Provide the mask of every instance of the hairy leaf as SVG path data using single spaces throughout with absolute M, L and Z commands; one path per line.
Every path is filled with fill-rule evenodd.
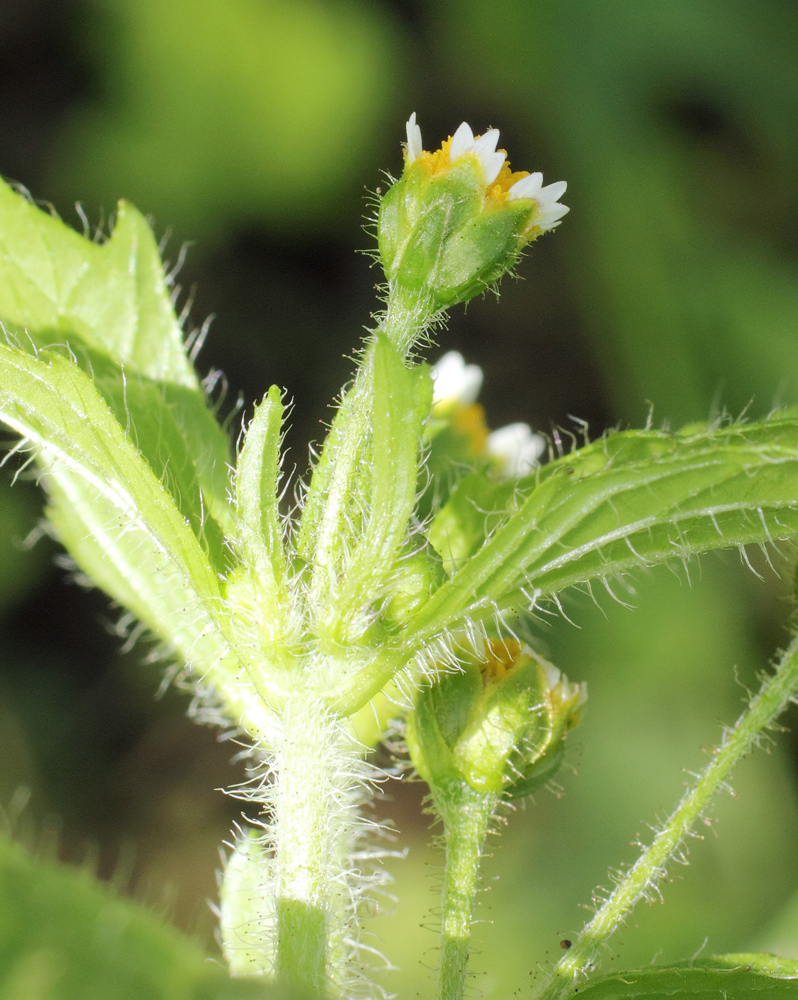
M 9 1000 L 214 1000 L 276 999 L 283 995 L 281 990 L 258 983 L 231 980 L 209 961 L 196 945 L 145 908 L 119 898 L 110 888 L 81 871 L 30 856 L 23 848 L 0 836 L 0 995 Z
M 15 331 L 20 347 L 68 345 L 75 361 L 91 374 L 122 425 L 128 428 L 159 479 L 171 464 L 165 481 L 180 505 L 199 504 L 198 485 L 211 514 L 226 529 L 231 523 L 226 495 L 229 444 L 208 406 L 183 345 L 183 334 L 175 315 L 155 241 L 147 222 L 130 204 L 120 203 L 113 233 L 103 244 L 86 239 L 0 182 L 0 319 L 9 331 Z M 214 525 L 206 520 L 206 534 L 215 562 L 221 559 L 219 540 L 213 539 Z M 183 510 L 191 520 L 195 512 Z
M 798 532 L 798 419 L 784 418 L 685 435 L 649 431 L 616 433 L 546 466 L 537 477 L 519 481 L 513 493 L 469 476 L 433 522 L 431 535 L 453 574 L 411 622 L 422 642 L 470 617 L 479 618 L 505 607 L 527 605 L 572 585 L 607 578 L 638 566 L 715 549 L 787 538 Z M 479 519 L 491 534 L 478 531 Z
M 215 622 L 219 598 L 218 580 L 199 543 L 170 496 L 127 437 L 88 378 L 79 368 L 59 355 L 33 357 L 20 350 L 0 345 L 0 418 L 19 433 L 40 464 L 51 499 L 51 516 L 61 539 L 82 570 L 172 647 L 200 675 L 213 681 L 216 671 L 228 670 L 230 655 Z
M 588 1000 L 665 1000 L 672 997 L 690 997 L 694 1000 L 786 1000 L 795 996 L 798 989 L 798 964 L 768 955 L 741 954 L 714 957 L 698 962 L 661 968 L 653 967 L 636 972 L 624 972 L 600 978 L 578 987 L 578 998 Z
M 353 389 L 343 401 L 314 473 L 298 536 L 299 553 L 313 565 L 313 594 L 320 620 L 319 631 L 341 641 L 353 627 L 355 636 L 363 623 L 362 611 L 383 597 L 400 548 L 405 539 L 415 499 L 422 423 L 431 408 L 432 386 L 427 367 L 421 364 L 408 370 L 395 347 L 384 335 L 378 335 Z
M 48 331 L 53 341 L 62 343 L 66 335 L 76 334 L 88 345 L 104 352 L 117 361 L 154 380 L 174 382 L 196 389 L 197 378 L 184 352 L 182 333 L 174 315 L 155 242 L 146 221 L 132 206 L 120 202 L 114 232 L 105 243 L 95 243 L 76 233 L 55 217 L 44 212 L 0 182 L 0 250 L 4 267 L 0 270 L 0 315 L 5 321 L 33 332 Z
M 279 517 L 277 488 L 280 469 L 280 448 L 283 408 L 280 390 L 274 385 L 257 408 L 246 433 L 237 464 L 234 486 L 238 531 L 242 558 L 257 572 L 263 588 L 284 598 L 286 568 Z
M 346 559 L 340 588 L 330 607 L 326 621 L 343 633 L 360 612 L 382 596 L 395 562 L 398 550 L 405 538 L 415 499 L 421 426 L 431 407 L 432 385 L 426 366 L 406 368 L 397 351 L 385 336 L 378 336 L 374 357 L 374 394 L 369 473 L 364 500 L 365 522 Z

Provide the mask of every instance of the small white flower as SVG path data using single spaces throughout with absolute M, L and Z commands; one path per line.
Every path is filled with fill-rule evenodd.
M 433 392 L 433 406 L 440 405 L 465 407 L 474 403 L 480 391 L 483 379 L 483 372 L 478 365 L 466 364 L 462 355 L 456 351 L 449 351 L 441 357 L 433 367 L 431 373 L 434 385 Z
M 570 211 L 568 207 L 559 203 L 558 199 L 562 196 L 567 188 L 567 182 L 563 181 L 553 183 L 542 187 L 542 173 L 538 172 L 528 175 L 515 183 L 509 190 L 508 195 L 509 200 L 521 198 L 537 201 L 539 211 L 533 223 L 544 231 L 554 228 L 559 224 L 559 220 Z
M 518 478 L 531 472 L 546 449 L 545 438 L 533 432 L 527 423 L 513 423 L 494 431 L 488 436 L 486 448 L 488 455 L 499 463 L 501 474 L 506 478 Z
M 408 163 L 412 164 L 415 160 L 423 151 L 422 137 L 420 128 L 416 121 L 416 113 L 413 112 L 406 124 L 407 140 L 407 149 Z
M 494 193 L 492 197 L 510 200 L 527 199 L 536 202 L 538 209 L 528 228 L 537 233 L 555 228 L 569 209 L 558 200 L 566 192 L 567 184 L 563 181 L 543 186 L 543 175 L 539 172 L 531 173 L 514 182 L 509 166 L 505 169 L 506 153 L 496 148 L 500 137 L 499 129 L 491 129 L 476 138 L 469 124 L 463 121 L 452 136 L 448 149 L 448 162 L 453 163 L 464 155 L 471 153 L 476 155 L 484 174 L 486 189 L 490 189 L 498 181 L 498 196 Z M 424 153 L 421 133 L 414 111 L 406 123 L 407 143 L 407 161 L 410 166 Z M 439 170 L 446 161 L 446 143 L 434 154 L 424 154 L 433 162 L 438 157 L 435 169 Z

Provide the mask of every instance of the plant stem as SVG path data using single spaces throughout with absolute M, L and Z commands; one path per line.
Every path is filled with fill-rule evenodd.
M 357 793 L 358 756 L 340 721 L 313 698 L 299 692 L 282 718 L 283 734 L 275 750 L 275 778 L 271 800 L 273 841 L 273 876 L 277 926 L 275 963 L 278 980 L 314 995 L 328 994 L 331 983 L 340 979 L 338 946 L 348 936 L 349 904 L 354 890 L 347 862 L 353 843 L 357 821 Z
M 436 317 L 440 315 L 435 310 L 430 299 L 421 294 L 414 294 L 393 286 L 388 297 L 387 306 L 377 329 L 391 340 L 403 355 L 407 355 L 429 327 L 435 323 Z
M 471 933 L 481 857 L 485 839 L 497 800 L 496 794 L 478 792 L 463 783 L 454 790 L 447 790 L 446 802 L 439 801 L 438 806 L 445 826 L 446 864 L 442 896 L 441 962 L 439 977 L 439 1000 L 462 1000 L 465 994 Z
M 626 918 L 640 899 L 646 897 L 666 873 L 667 865 L 692 827 L 706 808 L 711 798 L 724 784 L 734 766 L 757 745 L 761 733 L 771 725 L 798 691 L 798 637 L 795 637 L 783 655 L 774 673 L 763 681 L 760 690 L 732 728 L 725 730 L 720 746 L 713 752 L 713 759 L 683 798 L 649 847 L 645 849 L 633 866 L 618 883 L 610 896 L 586 925 L 565 956 L 545 976 L 534 993 L 534 1000 L 560 1000 L 571 993 L 578 978 L 597 967 L 602 945 Z

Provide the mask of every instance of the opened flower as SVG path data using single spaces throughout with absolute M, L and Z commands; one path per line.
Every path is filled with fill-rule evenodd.
M 454 462 L 487 458 L 500 478 L 520 478 L 531 473 L 546 450 L 545 438 L 533 432 L 528 424 L 520 422 L 509 424 L 490 433 L 486 424 L 484 410 L 476 401 L 483 382 L 483 371 L 478 365 L 467 363 L 458 351 L 449 351 L 442 356 L 432 368 L 433 390 L 433 421 L 430 427 L 435 449 L 449 451 Z M 438 437 L 448 429 L 448 433 L 438 442 Z
M 514 266 L 523 248 L 540 234 L 556 227 L 569 209 L 557 201 L 566 189 L 565 181 L 543 186 L 541 173 L 512 172 L 504 151 L 497 148 L 500 133 L 494 128 L 477 137 L 466 122 L 434 152 L 425 152 L 414 112 L 406 124 L 405 171 L 381 199 L 378 221 L 380 255 L 392 294 L 422 301 L 425 308 L 443 309 L 484 292 Z
M 486 197 L 495 201 L 530 200 L 536 202 L 537 208 L 531 228 L 543 231 L 555 228 L 569 211 L 568 207 L 558 202 L 567 189 L 567 182 L 561 181 L 544 186 L 542 172 L 531 173 L 527 171 L 512 172 L 504 150 L 497 149 L 500 131 L 492 128 L 480 136 L 475 137 L 470 126 L 464 121 L 435 153 L 424 152 L 420 128 L 414 111 L 406 125 L 407 136 L 406 161 L 408 167 L 418 161 L 433 172 L 444 170 L 462 157 L 472 156 L 478 161 L 484 176 Z

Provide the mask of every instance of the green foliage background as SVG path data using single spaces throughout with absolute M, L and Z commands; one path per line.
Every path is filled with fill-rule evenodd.
M 379 275 L 353 251 L 371 246 L 360 227 L 365 189 L 384 184 L 380 169 L 399 170 L 405 118 L 416 109 L 429 147 L 466 119 L 477 129 L 499 126 L 514 166 L 568 179 L 571 214 L 558 232 L 533 248 L 519 282 L 505 282 L 499 307 L 489 298 L 456 313 L 440 348 L 457 347 L 486 370 L 485 402 L 492 425 L 525 419 L 544 432 L 584 417 L 597 434 L 606 425 L 669 421 L 674 427 L 724 410 L 764 415 L 776 402 L 798 402 L 798 184 L 798 10 L 780 0 L 615 0 L 396 1 L 156 0 L 9 0 L 0 13 L 0 170 L 80 226 L 71 204 L 79 198 L 93 230 L 123 195 L 153 215 L 157 235 L 173 230 L 165 256 L 176 262 L 183 240 L 194 240 L 179 278 L 186 292 L 196 285 L 192 320 L 217 313 L 198 367 L 224 370 L 229 386 L 225 413 L 241 390 L 247 407 L 274 381 L 295 397 L 290 459 L 303 470 L 307 446 L 350 367 L 346 357 L 374 305 L 370 287 Z M 694 770 L 786 631 L 792 559 L 785 553 L 779 580 L 759 558 L 760 582 L 732 555 L 708 558 L 699 566 L 640 575 L 626 599 L 638 610 L 573 598 L 565 608 L 580 629 L 559 620 L 540 623 L 541 648 L 569 677 L 590 682 L 590 705 L 562 780 L 564 798 L 543 794 L 512 818 L 488 864 L 481 954 L 474 960 L 485 992 L 518 988 L 584 919 L 580 908 L 611 866 L 634 856 L 628 844 L 677 799 L 687 769 Z M 238 780 L 231 748 L 183 719 L 186 698 L 173 690 L 156 703 L 159 667 L 138 667 L 145 643 L 127 653 L 103 625 L 116 619 L 100 595 L 65 585 L 47 540 L 24 552 L 19 543 L 36 524 L 42 501 L 31 482 L 0 491 L 0 793 L 7 804 L 22 784 L 34 793 L 21 821 L 43 838 L 57 826 L 61 854 L 73 862 L 90 853 L 102 875 L 129 868 L 131 894 L 161 901 L 163 884 L 171 885 L 173 918 L 213 948 L 205 897 L 213 895 L 216 844 L 227 834 L 238 808 L 214 790 Z M 798 797 L 794 738 L 787 733 L 770 753 L 747 762 L 712 828 L 691 845 L 690 866 L 665 891 L 666 905 L 644 910 L 616 947 L 617 960 L 632 966 L 709 952 L 776 948 L 798 958 Z M 374 924 L 399 972 L 385 975 L 388 988 L 407 996 L 426 991 L 435 938 L 422 924 L 434 924 L 437 855 L 429 851 L 418 786 L 399 786 L 379 812 L 396 820 L 411 855 L 394 865 L 399 906 Z

